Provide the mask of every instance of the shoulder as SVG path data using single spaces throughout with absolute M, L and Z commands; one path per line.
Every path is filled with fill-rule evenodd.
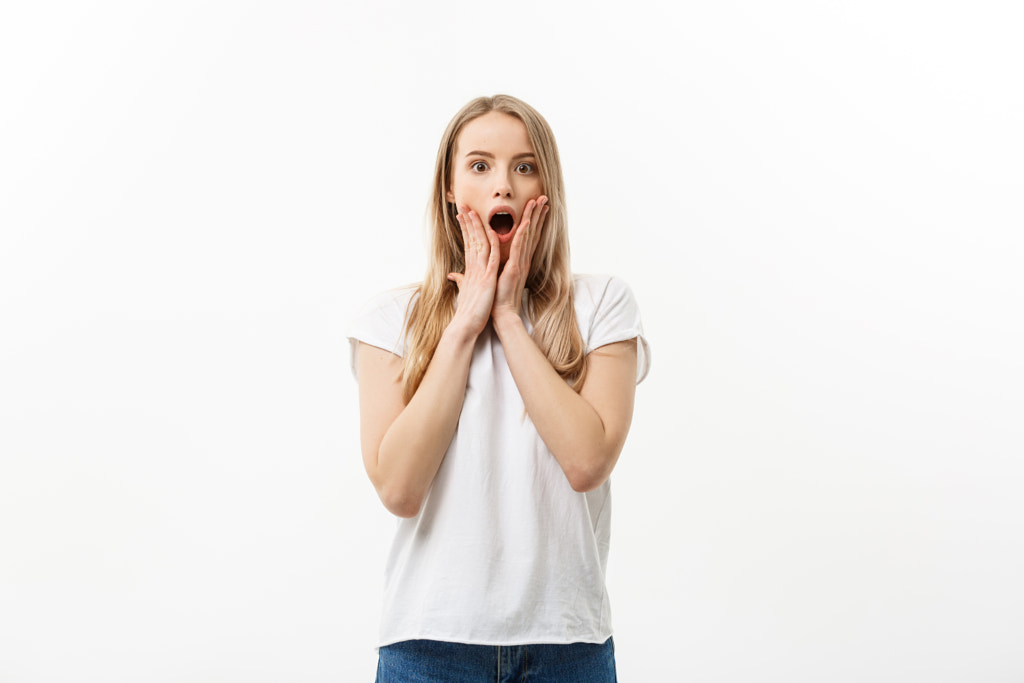
M 639 306 L 631 289 L 625 281 L 613 275 L 580 275 L 574 275 L 574 306 L 580 331 L 588 352 L 605 345 L 636 338 L 637 342 L 637 382 L 641 381 L 649 371 L 650 351 L 643 329 Z
M 409 306 L 418 292 L 419 285 L 410 285 L 381 292 L 366 301 L 349 325 L 346 336 L 353 342 L 361 341 L 403 356 L 403 348 L 402 339 Z
M 387 290 L 373 296 L 364 303 L 357 317 L 370 313 L 381 311 L 399 311 L 404 315 L 410 303 L 418 291 L 420 284 L 414 284 Z
M 635 298 L 630 288 L 626 282 L 617 276 L 605 274 L 574 274 L 574 302 L 578 315 L 588 316 L 601 309 L 627 302 L 635 306 Z

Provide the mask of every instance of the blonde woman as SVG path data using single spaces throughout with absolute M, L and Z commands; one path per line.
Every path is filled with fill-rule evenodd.
M 571 274 L 563 182 L 557 146 L 548 123 L 531 106 L 511 96 L 475 98 L 456 114 L 443 135 L 437 156 L 432 204 L 432 253 L 424 281 L 419 286 L 384 293 L 369 302 L 350 330 L 360 405 L 362 455 L 365 468 L 385 507 L 400 519 L 387 564 L 377 681 L 514 681 L 603 683 L 616 680 L 609 603 L 604 579 L 610 530 L 610 475 L 624 445 L 632 417 L 636 384 L 646 375 L 649 356 L 637 306 L 628 287 L 615 277 Z

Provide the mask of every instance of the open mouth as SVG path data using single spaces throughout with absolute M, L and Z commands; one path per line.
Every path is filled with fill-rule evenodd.
M 489 224 L 491 229 L 500 235 L 505 235 L 511 232 L 514 225 L 514 220 L 511 214 L 504 212 L 499 212 L 491 217 Z

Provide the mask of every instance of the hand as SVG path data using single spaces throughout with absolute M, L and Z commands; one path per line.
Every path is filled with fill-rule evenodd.
M 512 316 L 519 320 L 523 294 L 533 256 L 540 239 L 544 222 L 549 210 L 547 204 L 548 198 L 542 195 L 535 200 L 530 200 L 524 210 L 524 214 L 510 248 L 509 257 L 502 270 L 498 279 L 491 316 L 497 321 L 501 316 Z
M 500 258 L 500 248 L 497 236 L 493 231 L 485 229 L 477 213 L 462 205 L 457 216 L 463 236 L 465 273 L 449 273 L 447 277 L 458 285 L 459 291 L 458 306 L 453 322 L 458 321 L 465 325 L 471 334 L 478 335 L 484 328 L 489 320 L 494 302 Z

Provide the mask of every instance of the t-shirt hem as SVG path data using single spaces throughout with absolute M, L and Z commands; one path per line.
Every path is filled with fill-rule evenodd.
M 396 355 L 402 357 L 401 351 L 392 347 L 388 342 L 373 338 L 367 335 L 362 334 L 354 335 L 348 337 L 350 344 L 350 370 L 354 378 L 358 381 L 358 345 L 360 342 Z
M 394 348 L 394 345 L 384 340 L 379 339 L 375 339 L 366 335 L 355 335 L 347 337 L 352 344 L 353 343 L 361 342 L 366 344 L 386 351 L 392 353 L 401 357 L 402 355 L 399 349 Z
M 629 329 L 591 343 L 588 347 L 588 353 L 604 346 L 614 343 L 624 341 L 635 338 L 643 338 L 643 332 L 637 328 Z
M 413 640 L 429 640 L 474 645 L 511 647 L 515 646 L 549 644 L 561 645 L 579 643 L 602 644 L 608 640 L 613 634 L 610 628 L 605 635 L 598 635 L 571 637 L 547 637 L 541 636 L 535 637 L 503 639 L 494 639 L 463 637 L 455 637 L 447 635 L 413 632 L 408 635 L 389 637 L 381 639 L 375 649 L 401 642 Z
M 648 343 L 642 329 L 638 328 L 632 328 L 610 336 L 606 338 L 602 338 L 588 345 L 587 354 L 603 346 L 636 338 L 640 347 L 638 350 L 638 366 L 636 383 L 639 384 L 644 380 L 649 372 L 650 366 L 650 351 Z

